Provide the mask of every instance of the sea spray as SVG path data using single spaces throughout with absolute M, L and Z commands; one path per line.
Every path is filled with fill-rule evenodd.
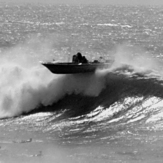
M 98 96 L 108 83 L 115 81 L 110 78 L 117 76 L 109 73 L 114 73 L 114 69 L 121 68 L 122 64 L 126 64 L 133 67 L 135 72 L 140 67 L 146 70 L 157 68 L 158 64 L 154 59 L 151 59 L 149 63 L 144 65 L 144 60 L 139 61 L 138 57 L 131 57 L 133 51 L 126 49 L 126 47 L 122 46 L 117 51 L 115 55 L 115 62 L 112 66 L 107 69 L 103 70 L 98 70 L 93 74 L 83 74 L 59 75 L 53 74 L 40 64 L 39 61 L 45 58 L 45 56 L 49 59 L 51 58 L 51 54 L 49 54 L 48 46 L 44 46 L 45 50 L 43 51 L 48 53 L 42 54 L 39 50 L 38 54 L 38 46 L 41 46 L 39 41 L 37 44 L 37 49 L 33 49 L 34 47 L 31 48 L 31 44 L 27 44 L 15 47 L 4 52 L 0 54 L 1 56 L 0 74 L 1 78 L 0 83 L 0 116 L 1 118 L 19 115 L 23 113 L 28 112 L 41 106 L 47 106 L 51 105 L 56 102 L 62 98 L 66 95 L 75 94 L 80 94 L 88 96 Z
M 143 48 L 135 46 L 128 44 L 124 44 L 117 46 L 116 51 L 114 54 L 113 58 L 114 60 L 114 65 L 111 67 L 114 68 L 120 67 L 124 65 L 132 66 L 134 69 L 134 71 L 141 72 L 149 71 L 150 70 L 155 71 L 159 71 L 160 75 L 163 75 L 160 70 L 163 68 L 162 65 L 162 61 L 153 56 L 156 56 L 150 53 L 145 51 Z
M 41 105 L 46 106 L 50 105 L 57 101 L 67 94 L 81 94 L 91 96 L 97 96 L 105 86 L 105 82 L 104 77 L 97 74 L 85 75 L 56 75 L 51 73 L 45 68 L 41 65 L 34 67 L 28 68 L 9 62 L 0 66 L 0 74 L 1 78 L 0 85 L 1 90 L 0 93 L 0 117 L 2 118 L 10 116 L 15 116 L 23 113 L 24 112 L 28 112 L 31 110 L 35 109 Z

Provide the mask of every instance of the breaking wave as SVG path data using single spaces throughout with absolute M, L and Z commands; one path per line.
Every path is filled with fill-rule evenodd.
M 43 108 L 47 111 L 47 106 L 55 105 L 54 110 L 58 107 L 60 102 L 67 108 L 71 107 L 81 111 L 82 107 L 86 110 L 94 109 L 99 106 L 108 107 L 115 103 L 128 97 L 140 97 L 147 98 L 152 96 L 155 97 L 162 98 L 163 93 L 162 89 L 162 80 L 160 80 L 155 77 L 151 76 L 150 71 L 149 74 L 137 72 L 129 66 L 125 65 L 118 68 L 111 69 L 105 70 L 99 70 L 94 74 L 87 74 L 65 75 L 59 75 L 51 74 L 48 70 L 41 66 L 30 68 L 30 69 L 20 67 L 22 66 L 3 64 L 0 69 L 1 79 L 0 86 L 1 90 L 0 99 L 0 112 L 1 118 L 12 116 L 16 116 L 37 109 Z
M 1 58 L 0 69 L 0 74 L 1 78 L 0 83 L 0 118 L 2 119 L 0 125 L 8 125 L 8 127 L 15 130 L 19 129 L 20 125 L 25 129 L 37 131 L 38 130 L 45 132 L 51 133 L 53 138 L 58 140 L 58 143 L 74 143 L 85 144 L 95 142 L 106 143 L 116 139 L 116 137 L 122 137 L 124 132 L 129 132 L 130 135 L 135 134 L 142 136 L 138 134 L 138 130 L 142 128 L 156 130 L 162 128 L 163 110 L 162 112 L 163 102 L 163 90 L 162 67 L 162 63 L 156 59 L 145 55 L 131 57 L 131 53 L 128 51 L 120 48 L 114 57 L 114 63 L 106 69 L 97 70 L 95 73 L 83 74 L 73 74 L 63 75 L 53 74 L 35 59 L 34 60 L 35 64 L 34 65 L 30 56 L 22 59 L 14 57 L 6 60 L 6 54 Z
M 102 113 L 114 115 L 114 117 L 123 112 L 123 113 L 133 108 L 136 115 L 132 115 L 140 120 L 139 113 L 136 111 L 140 105 L 147 105 L 153 108 L 155 103 L 162 103 L 163 92 L 161 64 L 158 60 L 142 55 L 138 57 L 131 56 L 131 51 L 120 47 L 115 56 L 114 57 L 114 64 L 110 67 L 108 69 L 98 70 L 93 74 L 57 75 L 50 73 L 44 66 L 37 64 L 33 64 L 29 56 L 24 59 L 24 55 L 16 57 L 13 54 L 9 55 L 3 54 L 1 59 L 0 74 L 1 78 L 0 83 L 0 118 L 12 117 L 24 114 L 29 114 L 39 112 L 54 112 L 57 110 L 66 110 L 63 116 L 73 117 L 85 115 L 96 112 L 101 107 L 99 115 L 103 114 Z M 109 113 L 104 112 L 105 108 Z M 140 107 L 143 111 L 145 107 Z M 111 109 L 115 110 L 112 113 Z M 14 50 L 14 54 L 17 54 Z

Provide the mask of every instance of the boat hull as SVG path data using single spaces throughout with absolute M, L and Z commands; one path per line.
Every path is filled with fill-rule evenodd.
M 42 65 L 43 65 L 47 68 L 53 73 L 58 74 L 67 74 L 82 73 L 87 73 L 96 72 L 94 71 L 98 68 L 107 68 L 105 67 L 109 65 L 108 64 L 100 63 L 89 63 L 83 64 L 67 63 L 56 63 L 49 62 L 45 63 L 42 63 Z

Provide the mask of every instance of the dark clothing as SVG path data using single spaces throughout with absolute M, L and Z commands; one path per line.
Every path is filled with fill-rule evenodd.
M 99 61 L 97 60 L 92 61 L 95 63 L 99 63 Z
M 73 55 L 72 62 L 75 63 L 88 63 L 88 61 L 85 56 L 82 56 L 81 53 L 77 53 L 76 55 Z
M 83 56 L 82 55 L 81 53 L 77 53 L 77 55 L 76 55 L 79 61 L 80 64 L 82 61 Z
M 74 63 L 78 63 L 78 59 L 76 55 L 73 55 L 72 62 Z
M 82 63 L 88 63 L 88 61 L 84 55 L 82 58 Z

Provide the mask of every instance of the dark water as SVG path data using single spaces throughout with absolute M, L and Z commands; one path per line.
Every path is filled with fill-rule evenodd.
M 162 8 L 156 7 L 95 6 L 49 6 L 15 5 L 13 6 L 1 5 L 0 28 L 1 28 L 0 41 L 1 43 L 0 78 L 0 162 L 57 162 L 87 162 L 135 163 L 140 162 L 152 163 L 155 162 L 162 162 L 163 142 L 162 134 L 163 118 L 162 106 L 163 108 L 162 38 Z M 54 59 L 65 61 L 70 60 L 72 55 L 80 50 L 90 60 L 98 59 L 99 55 L 107 59 L 114 59 L 114 64 L 107 68 L 102 70 L 98 70 L 93 74 L 57 75 L 51 73 L 38 62 L 41 60 L 45 61 Z

